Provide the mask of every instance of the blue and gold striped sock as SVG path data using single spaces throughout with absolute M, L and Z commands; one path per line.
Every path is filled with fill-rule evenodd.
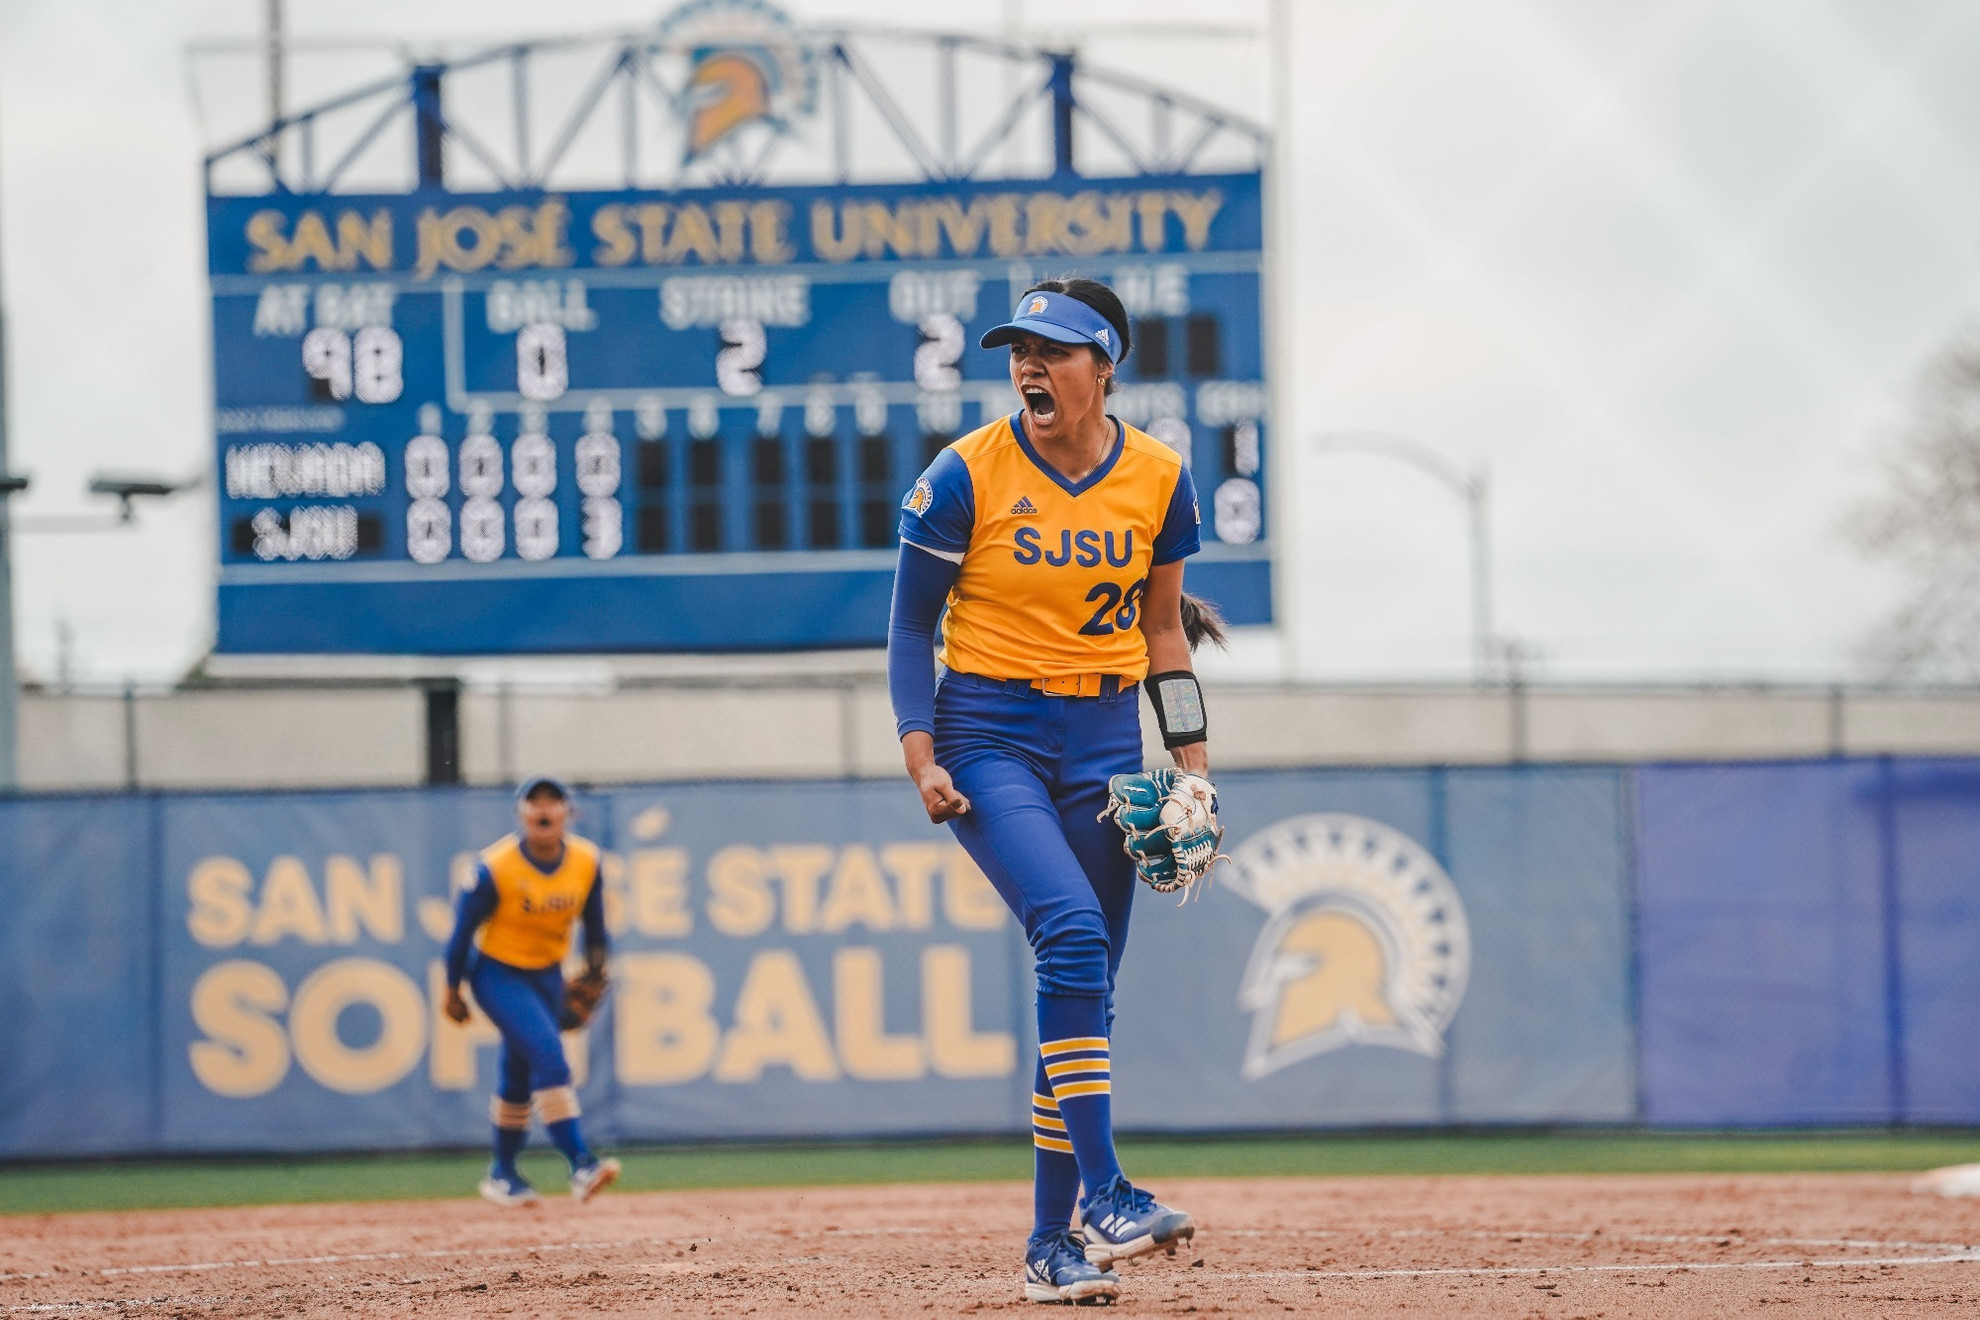
M 495 1169 L 505 1173 L 515 1173 L 515 1160 L 525 1142 L 531 1109 L 527 1100 L 518 1103 L 505 1100 L 499 1095 L 491 1098 L 490 1116 L 493 1127 L 493 1156 Z
M 1034 1139 L 1034 1235 L 1065 1228 L 1069 1225 L 1080 1189 L 1079 1172 L 1064 1120 L 1059 1116 L 1058 1101 L 1052 1096 L 1041 1057 L 1036 1066 L 1032 1099 L 1032 1128 Z
M 1074 1153 L 1065 1123 L 1059 1116 L 1057 1100 L 1050 1096 L 1034 1092 L 1032 1118 L 1034 1145 L 1039 1150 L 1071 1157 Z M 1073 1171 L 1077 1175 L 1076 1163 Z
M 564 1155 L 573 1170 L 593 1162 L 593 1157 L 586 1146 L 579 1127 L 580 1106 L 573 1087 L 566 1085 L 535 1092 L 536 1106 L 552 1141 Z
M 1041 1042 L 1040 1055 L 1066 1139 L 1076 1160 L 1080 1178 L 1090 1193 L 1111 1184 L 1122 1173 L 1113 1146 L 1111 1122 L 1111 1071 L 1109 1042 L 1104 1035 L 1063 1036 Z

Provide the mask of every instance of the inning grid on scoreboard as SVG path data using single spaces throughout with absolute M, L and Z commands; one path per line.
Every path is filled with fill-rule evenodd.
M 1073 270 L 1112 282 L 1134 318 L 1134 349 L 1111 410 L 1182 452 L 1202 494 L 1206 550 L 1190 579 L 1238 624 L 1270 619 L 1257 174 L 656 193 L 215 197 L 209 203 L 220 503 L 220 649 L 471 653 L 865 645 L 883 640 L 900 494 L 943 445 L 1015 407 L 1002 354 L 974 347 L 1032 280 Z

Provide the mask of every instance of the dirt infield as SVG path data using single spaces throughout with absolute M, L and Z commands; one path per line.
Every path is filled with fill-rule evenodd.
M 474 1200 L 192 1211 L 0 1217 L 0 1313 L 129 1313 L 173 1316 L 787 1314 L 841 1316 L 1018 1310 L 1018 1253 L 1029 1219 L 1029 1189 L 1014 1183 L 611 1195 L 583 1208 L 551 1197 L 535 1210 L 503 1212 Z M 1125 1311 L 1166 1314 L 1400 1313 L 1422 1315 L 1656 1316 L 1747 1314 L 1934 1316 L 1980 1312 L 1980 1203 L 1911 1195 L 1904 1175 L 1695 1177 L 1675 1176 L 1207 1180 L 1166 1184 L 1157 1190 L 1198 1217 L 1195 1249 L 1122 1267 Z

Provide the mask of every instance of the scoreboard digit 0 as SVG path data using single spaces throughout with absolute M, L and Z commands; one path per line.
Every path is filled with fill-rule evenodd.
M 219 647 L 229 652 L 482 654 L 876 645 L 884 639 L 899 496 L 943 444 L 1015 408 L 1002 354 L 973 347 L 1032 279 L 1072 271 L 1112 282 L 1134 318 L 1134 347 L 1112 410 L 1180 451 L 1203 497 L 1206 551 L 1188 567 L 1189 582 L 1242 624 L 1270 619 L 1257 174 L 872 187 L 582 194 L 213 197 L 209 202 L 220 508 Z

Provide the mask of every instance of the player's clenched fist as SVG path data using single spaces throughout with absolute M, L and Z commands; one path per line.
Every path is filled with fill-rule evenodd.
M 455 1023 L 464 1025 L 469 1022 L 471 1014 L 464 997 L 457 987 L 450 987 L 447 992 L 443 1010 L 448 1018 Z
M 910 733 L 903 741 L 908 771 L 918 790 L 925 810 L 933 823 L 943 823 L 969 811 L 969 801 L 955 787 L 949 774 L 933 760 L 932 741 L 926 734 Z

